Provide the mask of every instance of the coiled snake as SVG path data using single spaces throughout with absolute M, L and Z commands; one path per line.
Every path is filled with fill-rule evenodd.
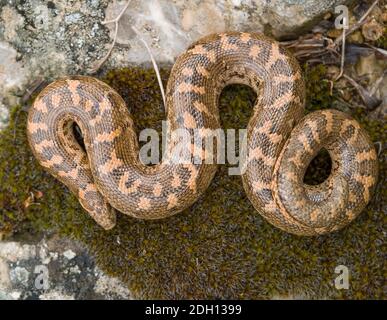
M 367 134 L 357 122 L 344 113 L 334 110 L 317 111 L 303 117 L 305 88 L 299 65 L 296 60 L 274 41 L 260 34 L 231 32 L 208 36 L 198 41 L 179 57 L 173 67 L 166 90 L 167 119 L 170 125 L 168 137 L 175 129 L 202 130 L 221 128 L 217 103 L 220 92 L 229 83 L 243 83 L 257 91 L 258 98 L 247 128 L 247 158 L 245 170 L 242 176 L 244 188 L 257 211 L 272 224 L 286 231 L 301 235 L 316 235 L 336 230 L 346 225 L 360 213 L 369 201 L 376 184 L 378 167 L 376 152 Z M 115 209 L 136 218 L 149 219 L 163 218 L 179 212 L 193 204 L 209 185 L 216 171 L 216 164 L 190 162 L 186 163 L 175 163 L 166 159 L 154 166 L 143 165 L 138 159 L 139 148 L 131 117 L 121 97 L 109 86 L 91 77 L 74 76 L 58 80 L 46 87 L 36 99 L 29 113 L 27 129 L 30 145 L 35 156 L 43 167 L 64 184 L 75 194 L 86 211 L 106 230 L 115 225 Z M 306 168 L 322 147 L 329 151 L 332 162 L 332 170 L 329 178 L 317 187 L 302 183 Z M 81 128 L 84 139 L 86 153 L 77 141 L 72 129 L 74 122 Z M 194 141 L 188 147 L 191 151 Z

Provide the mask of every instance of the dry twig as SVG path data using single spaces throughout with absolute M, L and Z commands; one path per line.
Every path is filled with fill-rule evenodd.
M 163 101 L 163 104 L 166 112 L 169 111 L 165 108 L 167 108 L 166 102 L 165 93 L 162 81 L 157 64 L 153 56 L 150 48 L 145 40 L 141 37 L 141 34 L 133 25 L 132 28 L 134 30 L 138 37 L 141 42 L 143 43 L 147 50 L 152 62 L 153 67 L 155 71 L 160 89 Z
M 333 54 L 329 57 L 337 59 L 339 57 L 341 67 L 339 76 L 336 80 L 342 76 L 344 70 L 346 38 L 368 21 L 368 17 L 380 0 L 373 1 L 373 3 L 355 25 L 348 28 L 343 28 L 343 33 L 334 40 L 326 37 L 320 34 L 311 34 L 301 37 L 297 40 L 281 42 L 281 45 L 289 49 L 292 49 L 296 58 L 309 62 L 321 57 L 328 58 L 328 54 Z M 338 48 L 341 44 L 341 52 L 339 52 Z M 317 59 L 318 62 L 325 59 Z M 384 55 L 384 51 L 380 52 Z
M 107 53 L 97 64 L 97 65 L 90 70 L 89 73 L 93 74 L 97 72 L 107 60 L 109 57 L 116 43 L 118 31 L 118 24 L 123 15 L 127 9 L 131 1 L 132 0 L 128 0 L 124 7 L 117 17 L 111 20 L 107 20 L 100 23 L 104 25 L 112 23 L 116 24 L 115 25 L 115 29 L 113 39 L 113 41 Z
M 384 79 L 387 74 L 387 70 L 384 70 L 384 71 L 381 76 L 377 79 L 370 90 L 370 95 L 372 95 L 373 96 L 376 92 L 379 86 Z
M 344 18 L 343 28 L 342 39 L 341 57 L 340 68 L 340 72 L 336 78 L 335 81 L 339 80 L 342 76 L 344 72 L 345 56 L 346 35 L 346 18 Z
M 377 152 L 378 158 L 381 154 L 383 149 L 383 145 L 382 145 L 381 141 L 377 141 L 373 144 L 376 145 L 377 145 Z
M 375 0 L 373 3 L 365 13 L 359 20 L 358 22 L 348 29 L 349 30 L 345 33 L 345 37 L 352 33 L 362 26 L 363 24 L 367 22 L 367 19 L 369 15 L 377 4 L 378 4 L 379 0 Z M 339 43 L 344 40 L 344 35 L 342 35 L 337 38 L 334 40 L 335 45 L 341 44 Z
M 129 6 L 131 0 L 128 0 L 127 2 L 117 17 L 111 20 L 107 20 L 100 23 L 104 25 L 113 23 L 115 24 L 115 28 L 114 32 L 113 41 L 107 53 L 98 63 L 95 67 L 90 70 L 90 74 L 96 73 L 108 59 L 116 43 L 118 31 L 118 25 L 120 20 L 125 12 Z M 166 108 L 166 104 L 165 93 L 163 85 L 158 67 L 156 62 L 153 56 L 150 48 L 145 40 L 141 37 L 141 33 L 132 25 L 131 27 L 137 35 L 139 39 L 145 46 L 148 52 L 152 62 L 158 81 L 163 100 L 164 108 Z
M 26 89 L 26 93 L 23 95 L 22 99 L 22 103 L 25 104 L 31 97 L 45 82 L 46 81 L 42 78 L 40 77 L 33 81 L 33 83 Z
M 377 107 L 381 102 L 382 101 L 378 99 L 371 95 L 366 89 L 353 79 L 349 76 L 347 74 L 343 74 L 343 77 L 347 79 L 350 84 L 356 89 L 364 103 L 366 107 L 372 110 L 373 109 Z

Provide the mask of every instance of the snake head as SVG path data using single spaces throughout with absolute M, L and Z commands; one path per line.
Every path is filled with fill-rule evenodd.
M 99 225 L 106 230 L 110 230 L 115 226 L 116 222 L 116 211 L 103 197 L 99 192 L 93 192 L 92 196 L 89 193 L 87 198 L 83 197 L 79 197 L 79 201 L 82 206 Z

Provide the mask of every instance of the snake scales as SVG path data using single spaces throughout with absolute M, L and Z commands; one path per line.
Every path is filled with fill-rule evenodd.
M 317 111 L 303 117 L 305 88 L 298 62 L 274 41 L 260 34 L 231 32 L 208 36 L 196 42 L 178 58 L 172 70 L 166 92 L 167 119 L 170 124 L 170 132 L 177 129 L 220 129 L 218 105 L 219 94 L 226 85 L 233 83 L 247 84 L 257 92 L 258 98 L 247 129 L 247 155 L 246 169 L 242 176 L 244 187 L 250 200 L 259 213 L 275 226 L 292 233 L 302 235 L 317 235 L 340 229 L 356 217 L 368 203 L 376 184 L 378 167 L 376 152 L 367 134 L 357 122 L 344 113 L 334 110 Z M 133 122 L 122 98 L 109 86 L 91 77 L 74 76 L 58 80 L 46 87 L 36 99 L 29 113 L 27 131 L 33 153 L 43 167 L 64 184 L 75 194 L 86 211 L 106 230 L 115 226 L 115 209 L 136 218 L 149 219 L 163 218 L 179 212 L 193 204 L 209 185 L 216 171 L 216 164 L 192 162 L 180 164 L 165 160 L 154 166 L 143 165 L 138 158 L 139 148 Z M 304 174 L 310 162 L 322 148 L 328 149 L 332 162 L 332 170 L 329 178 L 317 187 L 303 184 Z M 75 122 L 80 128 L 84 137 L 85 151 L 79 146 L 72 129 Z

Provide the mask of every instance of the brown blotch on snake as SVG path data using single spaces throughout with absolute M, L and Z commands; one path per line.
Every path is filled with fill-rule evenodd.
M 256 210 L 272 224 L 286 231 L 301 235 L 317 235 L 340 229 L 354 219 L 368 203 L 375 188 L 378 168 L 376 152 L 367 134 L 358 123 L 342 112 L 331 110 L 318 111 L 303 117 L 305 97 L 304 83 L 298 62 L 274 41 L 260 34 L 234 32 L 212 35 L 199 40 L 177 59 L 170 76 L 166 92 L 167 116 L 170 126 L 168 136 L 177 129 L 200 130 L 219 129 L 218 99 L 221 91 L 227 84 L 240 83 L 250 86 L 257 92 L 258 98 L 247 128 L 247 163 L 242 177 L 244 187 Z M 209 185 L 216 171 L 216 164 L 175 163 L 171 160 L 173 142 L 164 161 L 154 166 L 143 165 L 138 158 L 139 148 L 131 117 L 121 97 L 109 86 L 93 78 L 81 76 L 74 76 L 55 81 L 41 92 L 30 109 L 27 128 L 29 141 L 34 154 L 42 166 L 70 189 L 93 218 L 106 230 L 115 225 L 115 209 L 136 218 L 147 219 L 165 218 L 179 212 L 193 204 Z M 306 168 L 322 147 L 329 151 L 333 164 L 332 172 L 326 181 L 317 186 L 304 185 L 303 180 Z M 83 133 L 86 152 L 79 145 L 71 128 L 75 122 Z M 186 147 L 191 153 L 195 142 L 194 138 Z

